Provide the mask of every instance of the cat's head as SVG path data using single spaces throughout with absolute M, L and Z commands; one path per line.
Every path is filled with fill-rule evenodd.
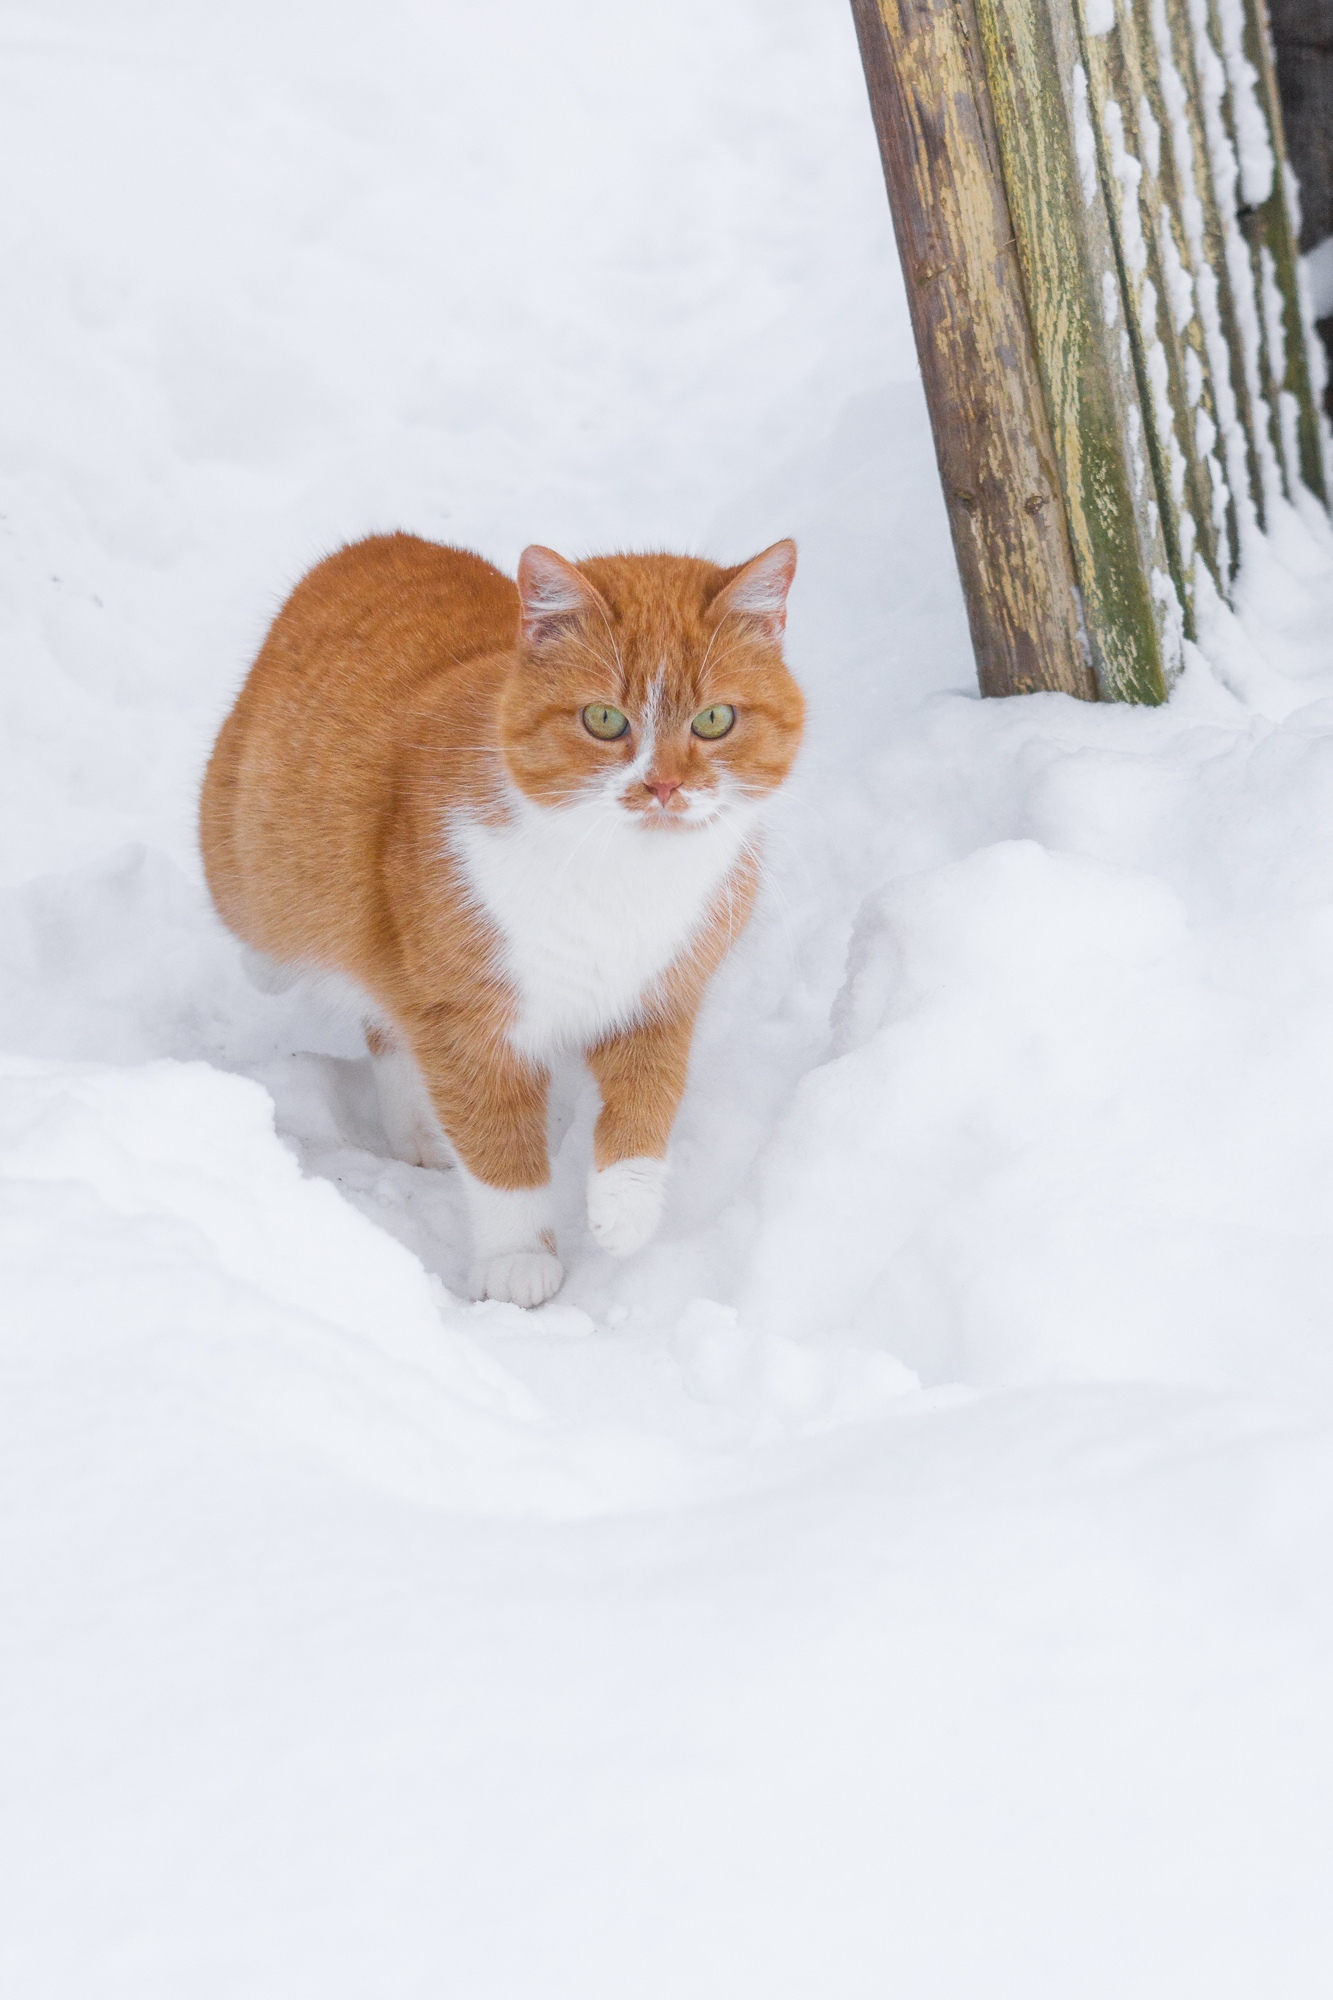
M 532 801 L 549 809 L 600 800 L 644 826 L 685 831 L 760 801 L 785 779 L 795 756 L 803 728 L 803 699 L 781 656 L 787 594 L 796 566 L 795 544 L 785 539 L 735 569 L 670 555 L 623 555 L 572 564 L 540 545 L 525 549 L 519 563 L 520 622 L 516 660 L 500 699 L 501 744 L 510 776 Z

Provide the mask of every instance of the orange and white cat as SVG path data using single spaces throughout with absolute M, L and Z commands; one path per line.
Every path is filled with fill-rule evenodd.
M 400 1156 L 430 1166 L 457 1158 L 469 1200 L 473 1294 L 537 1305 L 560 1285 L 547 1141 L 548 1062 L 560 1052 L 582 1051 L 602 1093 L 586 1201 L 592 1234 L 608 1251 L 630 1253 L 652 1237 L 662 1210 L 669 1135 L 684 1087 L 694 1020 L 705 985 L 749 916 L 758 880 L 757 833 L 765 804 L 789 772 L 802 733 L 803 701 L 780 652 L 796 548 L 784 540 L 737 569 L 670 555 L 613 556 L 572 564 L 542 546 L 523 551 L 516 584 L 478 556 L 397 533 L 347 547 L 312 570 L 279 613 L 213 752 L 202 793 L 201 838 L 209 885 L 223 918 L 250 946 L 280 962 L 344 975 L 363 997 L 389 1142 Z

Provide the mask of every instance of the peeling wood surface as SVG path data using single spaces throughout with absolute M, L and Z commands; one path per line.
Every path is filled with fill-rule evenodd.
M 982 690 L 990 695 L 1057 689 L 1092 700 L 1099 692 L 1087 654 L 1074 558 L 1004 185 L 972 0 L 852 0 L 879 141 Z

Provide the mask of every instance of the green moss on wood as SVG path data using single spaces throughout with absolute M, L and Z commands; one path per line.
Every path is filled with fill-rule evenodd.
M 1118 368 L 1101 316 L 1100 275 L 1089 253 L 1068 101 L 1048 9 L 1018 0 L 978 0 L 978 16 L 1006 184 L 1060 473 L 1098 680 L 1104 698 L 1148 702 L 1164 700 L 1168 688 L 1162 632 L 1152 593 L 1152 532 L 1135 503 L 1128 454 L 1126 406 L 1112 371 Z

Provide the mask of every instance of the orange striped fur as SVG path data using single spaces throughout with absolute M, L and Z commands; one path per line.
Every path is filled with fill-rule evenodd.
M 672 555 L 608 556 L 573 565 L 541 547 L 524 551 L 516 584 L 476 555 L 399 534 L 359 542 L 315 567 L 282 608 L 218 739 L 204 784 L 200 833 L 210 888 L 223 918 L 249 945 L 281 962 L 342 973 L 362 991 L 395 1149 L 431 1165 L 444 1159 L 444 1134 L 467 1183 L 474 1232 L 473 1291 L 535 1304 L 558 1285 L 546 1133 L 547 1061 L 562 1047 L 582 1050 L 602 1092 L 588 1202 L 593 1233 L 611 1250 L 635 1249 L 657 1224 L 670 1131 L 685 1082 L 694 1017 L 705 985 L 749 915 L 757 880 L 757 838 L 764 804 L 788 773 L 802 735 L 803 703 L 780 652 L 795 547 L 783 542 L 737 569 Z M 587 712 L 619 711 L 628 727 L 615 741 L 590 733 Z M 715 727 L 731 710 L 735 721 L 716 740 L 699 735 L 696 717 Z

